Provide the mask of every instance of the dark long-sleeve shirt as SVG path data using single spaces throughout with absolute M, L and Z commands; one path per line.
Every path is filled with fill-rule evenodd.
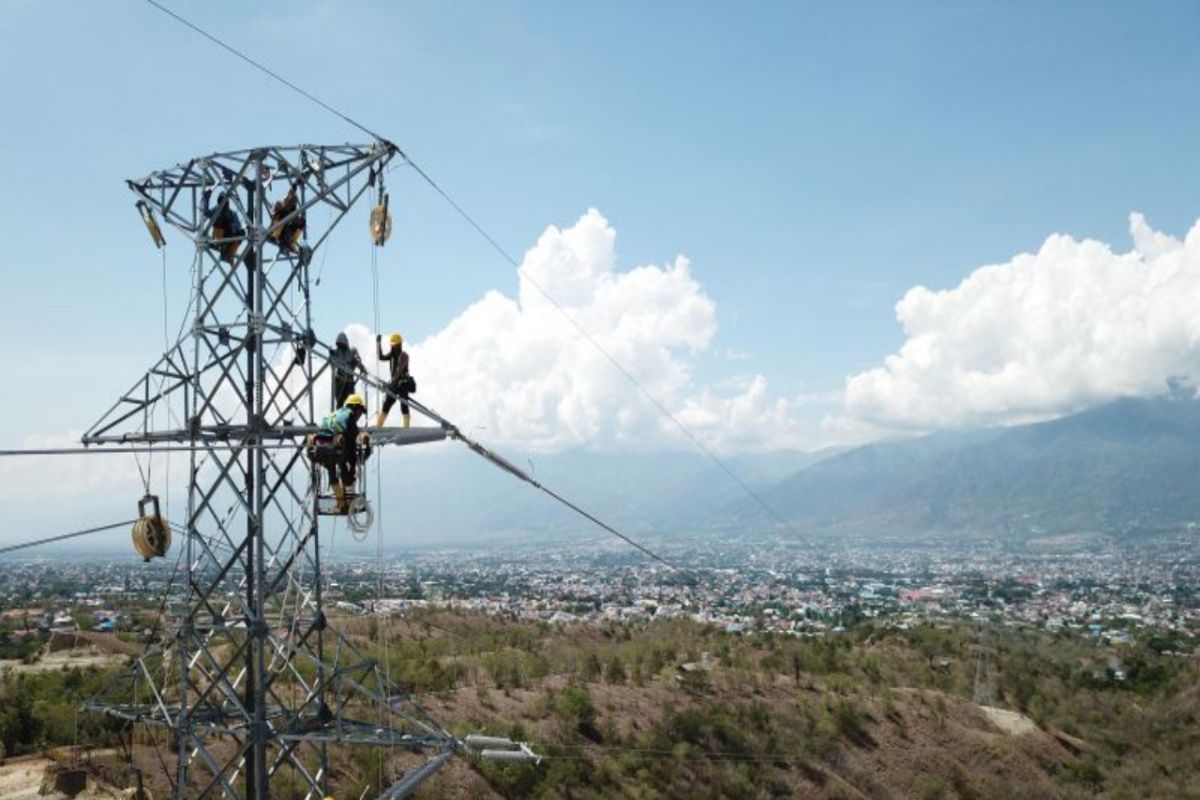
M 357 442 L 360 432 L 358 420 L 357 416 L 352 414 L 346 422 L 345 426 L 345 430 L 342 435 L 344 444 L 345 442 L 348 450 L 351 447 Z
M 365 367 L 356 348 L 339 349 L 335 347 L 330 354 L 330 362 L 336 378 L 344 380 L 354 379 L 356 373 L 366 374 Z
M 377 354 L 379 360 L 388 360 L 390 367 L 390 384 L 398 384 L 409 376 L 409 357 L 407 352 L 403 351 L 402 346 L 391 346 L 386 356 L 383 351 L 381 341 L 377 341 Z
M 228 238 L 244 235 L 244 229 L 238 216 L 231 197 L 223 206 L 219 201 L 215 206 L 209 206 L 209 196 L 207 192 L 203 198 L 204 202 L 203 214 L 208 218 L 212 218 L 214 227 L 221 228 L 222 238 Z

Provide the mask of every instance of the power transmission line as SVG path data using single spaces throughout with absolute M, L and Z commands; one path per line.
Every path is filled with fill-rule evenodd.
M 240 444 L 208 442 L 193 446 L 179 445 L 154 447 L 150 446 L 136 447 L 122 447 L 118 449 L 108 449 L 100 447 L 10 449 L 0 450 L 0 457 L 46 456 L 138 454 L 174 452 L 189 452 L 193 450 L 220 449 L 248 450 L 255 449 L 263 450 L 294 449 L 294 445 L 284 444 Z
M 499 254 L 526 280 L 607 360 L 665 417 L 669 420 L 709 459 L 722 471 L 749 497 L 772 517 L 795 535 L 799 535 L 794 527 L 756 492 L 750 487 L 710 448 L 706 445 L 583 327 L 581 323 L 560 304 L 535 280 L 521 267 L 520 263 L 422 168 L 400 148 L 396 147 L 397 152 L 421 177 L 440 196 Z M 155 0 L 145 0 L 151 5 L 250 65 L 361 131 L 377 139 L 388 141 L 344 112 L 323 101 L 304 89 Z
M 664 416 L 669 420 L 748 495 L 786 527 L 792 527 L 779 515 L 652 394 L 561 305 L 523 269 L 518 261 L 419 166 L 397 146 L 396 152 L 483 238 L 509 263 L 599 352 Z M 666 558 L 585 510 L 492 451 L 462 434 L 460 429 L 435 412 L 410 398 L 409 403 L 451 431 L 475 453 L 537 489 L 574 512 L 678 574 L 696 577 Z M 154 0 L 146 0 L 149 4 L 279 82 L 377 140 L 383 139 L 376 133 L 235 48 Z M 196 446 L 137 447 L 108 450 L 87 448 L 45 448 L 0 450 L 0 457 L 41 456 L 122 453 L 191 452 Z M 59 541 L 131 524 L 132 521 L 34 541 L 0 549 L 0 553 Z M 246 444 L 240 445 L 223 444 L 228 449 L 288 449 L 291 445 Z M 382 391 L 388 390 L 381 382 L 375 381 Z
M 126 521 L 82 530 L 4 547 L 0 547 L 0 554 L 6 553 L 71 539 L 105 531 L 132 525 L 137 520 L 128 520 Z
M 380 379 L 368 374 L 361 377 L 364 382 L 384 394 L 403 400 L 426 417 L 439 424 L 453 437 L 466 444 L 469 449 L 497 467 L 532 486 L 609 533 L 624 541 L 644 554 L 678 574 L 688 576 L 695 582 L 699 582 L 694 574 L 674 564 L 670 560 L 635 540 L 549 488 L 508 460 L 464 434 L 458 426 L 424 404 L 410 397 L 401 399 Z M 319 340 L 315 343 L 323 347 L 328 358 L 331 349 Z
M 146 0 L 151 5 L 238 58 L 246 62 L 326 110 L 375 139 L 385 138 L 298 86 L 249 56 L 226 43 L 155 0 Z

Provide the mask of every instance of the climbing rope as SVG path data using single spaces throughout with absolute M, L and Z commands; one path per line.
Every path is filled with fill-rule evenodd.
M 386 593 L 383 518 L 383 498 L 381 474 L 382 468 L 382 450 L 376 456 L 375 468 L 376 488 L 376 508 L 378 512 L 376 523 L 377 545 L 376 551 L 378 580 L 377 593 L 377 614 Z M 379 291 L 378 253 L 380 245 L 377 239 L 371 242 L 371 261 L 374 333 L 378 336 L 382 336 Z M 385 682 L 391 684 L 390 663 L 389 616 L 385 614 L 379 621 L 379 635 Z M 383 177 L 378 175 L 377 206 L 385 194 Z M 379 786 L 385 786 L 382 758 L 379 763 Z M 376 380 L 380 380 L 379 372 L 381 365 L 378 359 L 378 343 L 375 365 Z M 387 392 L 379 391 L 380 410 Z M 390 715 L 387 715 L 386 723 L 389 733 L 392 728 Z M 385 713 L 380 707 L 380 723 L 383 727 Z M 364 474 L 364 487 L 368 477 Z

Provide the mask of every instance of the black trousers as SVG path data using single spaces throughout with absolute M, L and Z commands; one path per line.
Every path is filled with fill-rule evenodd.
M 410 414 L 410 408 L 407 401 L 408 397 L 408 392 L 401 389 L 400 384 L 391 382 L 388 386 L 388 392 L 382 407 L 382 411 L 387 414 L 396 402 L 396 396 L 400 397 L 401 411 L 404 414 Z
M 333 411 L 339 409 L 344 405 L 345 401 L 355 390 L 355 379 L 353 375 L 343 375 L 335 372 L 333 379 Z
M 331 487 L 335 483 L 341 482 L 348 490 L 352 487 L 356 480 L 356 461 L 352 459 L 348 461 L 342 460 L 335 463 L 325 464 Z
M 355 482 L 358 457 L 356 444 L 353 440 L 343 436 L 339 447 L 333 452 L 326 450 L 320 451 L 314 460 L 321 464 L 326 469 L 330 484 L 341 482 L 348 488 Z

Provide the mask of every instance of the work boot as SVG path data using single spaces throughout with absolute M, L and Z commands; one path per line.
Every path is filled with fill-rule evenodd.
M 377 412 L 375 423 L 375 427 L 383 427 L 387 417 L 387 412 L 383 411 Z
M 343 514 L 347 513 L 348 509 L 348 505 L 346 499 L 346 490 L 341 482 L 332 483 L 332 487 L 336 501 L 336 509 L 338 513 Z
M 409 428 L 411 421 L 411 417 L 409 413 L 404 413 L 402 416 L 402 428 Z

